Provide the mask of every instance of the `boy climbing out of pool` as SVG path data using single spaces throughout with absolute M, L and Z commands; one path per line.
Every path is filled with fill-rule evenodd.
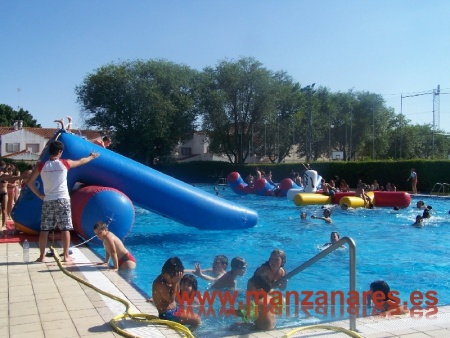
M 239 257 L 234 257 L 231 262 L 231 271 L 226 272 L 223 276 L 218 279 L 209 289 L 215 290 L 222 289 L 237 289 L 237 282 L 236 280 L 238 276 L 243 276 L 246 271 L 247 267 L 247 263 L 243 258 Z
M 121 240 L 111 232 L 109 231 L 106 223 L 99 221 L 94 226 L 94 232 L 98 238 L 102 241 L 106 252 L 105 259 L 102 263 L 98 263 L 98 265 L 108 265 L 110 259 L 112 259 L 113 265 L 112 270 L 116 271 L 120 269 L 123 270 L 130 270 L 135 269 L 136 265 L 136 261 L 132 254 L 126 248 Z
M 388 316 L 393 315 L 400 315 L 408 313 L 409 311 L 406 304 L 400 307 L 400 299 L 395 296 L 398 295 L 398 292 L 391 292 L 390 287 L 387 282 L 382 280 L 378 280 L 370 283 L 370 292 L 367 293 L 367 307 L 373 307 L 372 315 Z
M 331 214 L 331 210 L 328 208 L 324 208 L 323 211 L 323 217 L 319 217 L 314 215 L 311 216 L 312 219 L 319 219 L 325 221 L 325 223 L 330 224 L 332 223 Z
M 196 314 L 192 312 L 185 312 L 177 306 L 176 299 L 180 292 L 180 282 L 184 274 L 184 267 L 181 261 L 178 257 L 172 257 L 167 260 L 162 267 L 161 274 L 156 277 L 152 284 L 152 295 L 153 301 L 158 311 L 160 319 L 168 320 L 195 327 L 201 324 L 201 318 Z
M 197 276 L 203 279 L 210 281 L 216 281 L 225 274 L 228 266 L 228 258 L 224 255 L 216 255 L 212 264 L 212 268 L 202 270 L 200 264 L 198 263 L 195 264 L 195 270 L 185 270 L 185 273 L 192 273 Z

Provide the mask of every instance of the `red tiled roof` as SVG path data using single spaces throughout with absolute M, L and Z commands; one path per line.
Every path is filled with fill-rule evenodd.
M 20 151 L 8 154 L 4 156 L 1 157 L 4 158 L 14 157 L 18 155 L 28 153 L 28 151 L 27 150 L 24 150 Z
M 46 139 L 51 139 L 55 133 L 60 129 L 52 128 L 42 128 L 28 127 L 24 127 L 23 129 L 30 132 L 38 135 Z M 93 130 L 71 130 L 75 134 L 80 134 L 88 139 L 93 139 L 102 136 L 101 132 Z M 15 131 L 14 127 L 0 127 L 0 136 L 5 135 L 11 133 Z
M 14 128 L 12 127 L 0 127 L 0 136 L 10 133 L 14 131 Z

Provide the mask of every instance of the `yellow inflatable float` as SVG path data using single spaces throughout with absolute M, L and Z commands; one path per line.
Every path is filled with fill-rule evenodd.
M 293 200 L 296 206 L 307 205 L 318 205 L 331 204 L 332 202 L 332 197 L 321 194 L 313 193 L 298 193 L 298 194 L 294 196 Z
M 345 204 L 349 207 L 353 208 L 364 207 L 369 207 L 369 204 L 364 205 L 364 201 L 362 198 L 354 196 L 345 196 L 340 199 L 339 203 L 341 206 Z M 373 204 L 374 202 L 374 193 L 372 192 L 367 192 L 367 196 L 368 195 L 370 199 L 370 203 Z

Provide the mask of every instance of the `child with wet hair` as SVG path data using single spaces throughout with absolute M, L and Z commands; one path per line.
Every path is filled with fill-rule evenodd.
M 254 273 L 254 275 L 264 275 L 268 276 L 273 286 L 282 290 L 286 289 L 287 283 L 286 281 L 279 283 L 277 282 L 284 277 L 286 273 L 284 266 L 286 262 L 286 255 L 284 251 L 280 249 L 274 249 L 271 254 L 269 260 L 262 264 Z
M 373 315 L 389 316 L 390 315 L 399 315 L 408 313 L 409 311 L 406 305 L 400 306 L 400 299 L 394 296 L 398 292 L 392 292 L 388 283 L 382 280 L 376 280 L 370 284 L 370 291 L 367 296 L 367 307 L 374 307 Z
M 432 206 L 427 206 L 424 210 L 422 216 L 422 218 L 431 218 L 430 210 L 432 209 Z
M 237 323 L 233 325 L 237 327 L 252 324 L 253 328 L 257 330 L 270 330 L 275 328 L 276 321 L 275 314 L 281 310 L 275 308 L 277 305 L 272 300 L 270 293 L 272 289 L 272 283 L 267 275 L 257 275 L 255 274 L 248 280 L 246 298 L 247 302 L 244 307 L 240 307 L 239 309 L 229 309 L 228 314 L 243 318 L 244 322 Z
M 195 276 L 191 274 L 184 274 L 180 282 L 180 300 L 183 300 L 183 304 L 186 300 L 189 306 L 199 304 L 199 301 L 197 297 L 198 286 L 198 282 Z
M 330 224 L 332 223 L 331 214 L 331 210 L 328 208 L 324 208 L 323 211 L 323 217 L 319 217 L 314 215 L 311 216 L 312 219 L 319 219 L 325 221 L 325 223 Z
M 157 276 L 152 285 L 152 295 L 153 301 L 158 311 L 160 319 L 168 320 L 195 327 L 201 324 L 201 319 L 197 314 L 190 312 L 186 312 L 179 308 L 176 302 L 176 297 L 180 292 L 180 282 L 184 273 L 184 267 L 181 261 L 178 257 L 172 257 L 167 260 L 162 267 L 161 274 Z
M 212 265 L 212 268 L 206 269 L 201 269 L 200 263 L 195 263 L 195 270 L 185 270 L 185 272 L 193 273 L 195 275 L 201 278 L 212 282 L 216 281 L 225 274 L 228 266 L 228 258 L 224 255 L 215 255 Z
M 237 289 L 237 283 L 236 279 L 240 276 L 243 276 L 246 271 L 247 267 L 247 263 L 243 258 L 239 257 L 234 257 L 231 262 L 231 271 L 226 272 L 223 276 L 218 279 L 215 283 L 211 285 L 210 289 Z
M 424 226 L 423 221 L 423 217 L 421 215 L 417 215 L 415 221 L 416 222 L 411 225 L 418 227 L 422 227 Z
M 333 231 L 330 235 L 330 242 L 323 245 L 323 247 L 327 247 L 332 245 L 340 240 L 340 236 L 338 232 Z

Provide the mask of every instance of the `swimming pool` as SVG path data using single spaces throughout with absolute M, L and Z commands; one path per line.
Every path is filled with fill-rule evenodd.
M 203 231 L 185 226 L 137 207 L 135 224 L 125 244 L 137 259 L 138 264 L 131 281 L 150 295 L 152 282 L 159 273 L 166 259 L 175 255 L 180 257 L 186 269 L 193 269 L 196 262 L 200 262 L 203 268 L 210 268 L 215 254 L 225 254 L 229 260 L 236 256 L 244 257 L 248 264 L 247 273 L 238 280 L 238 289 L 245 289 L 247 281 L 258 267 L 268 259 L 272 250 L 276 248 L 282 248 L 287 254 L 286 271 L 291 271 L 321 251 L 321 247 L 329 240 L 331 231 L 338 231 L 341 237 L 348 236 L 355 241 L 357 249 L 357 291 L 363 293 L 371 282 L 378 279 L 386 280 L 393 290 L 399 291 L 399 299 L 409 301 L 412 291 L 435 291 L 438 305 L 449 305 L 450 299 L 448 260 L 450 249 L 449 213 L 450 205 L 448 199 L 429 197 L 413 197 L 410 207 L 397 211 L 389 208 L 363 209 L 345 211 L 335 208 L 332 213 L 333 224 L 329 225 L 319 220 L 311 220 L 310 215 L 322 215 L 321 206 L 298 207 L 285 198 L 264 197 L 253 195 L 239 196 L 227 188 L 219 187 L 220 196 L 258 211 L 260 219 L 255 228 L 235 231 Z M 287 290 L 325 292 L 340 290 L 347 294 L 349 287 L 349 260 L 348 249 L 336 251 L 290 279 Z M 414 207 L 419 198 L 425 200 L 425 204 L 433 206 L 431 219 L 424 220 L 425 226 L 421 228 L 411 227 L 416 215 L 422 213 Z M 290 326 L 311 321 L 308 314 L 300 312 L 299 316 L 293 316 L 280 323 Z M 213 332 L 208 330 L 208 324 L 196 331 L 196 337 L 211 337 Z M 320 315 L 311 313 L 312 321 L 333 319 L 330 313 Z M 228 325 L 237 318 L 221 318 L 212 326 Z M 299 219 L 300 211 L 306 211 L 309 215 L 305 223 Z M 205 291 L 208 283 L 199 279 L 199 291 Z M 214 194 L 213 185 L 200 185 L 199 187 Z M 104 256 L 103 248 L 94 245 L 93 250 Z

